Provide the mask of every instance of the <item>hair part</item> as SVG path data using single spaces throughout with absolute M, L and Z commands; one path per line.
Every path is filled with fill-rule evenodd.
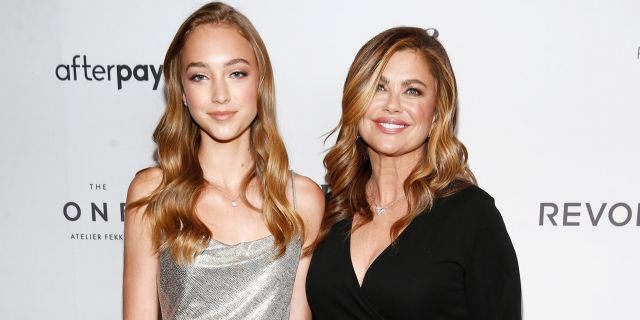
M 327 205 L 325 215 L 318 238 L 314 246 L 324 239 L 333 225 L 340 221 L 353 219 L 356 214 L 363 218 L 361 224 L 354 226 L 354 230 L 373 219 L 373 212 L 367 198 L 366 188 L 373 172 L 367 151 L 368 147 L 364 141 L 358 138 L 358 125 L 374 95 L 376 87 L 388 62 L 395 53 L 404 50 L 412 50 L 419 54 L 429 66 L 435 83 L 436 101 L 433 124 L 430 137 L 425 141 L 422 157 L 405 180 L 403 188 L 408 202 L 408 214 L 393 224 L 390 231 L 393 240 L 418 215 L 431 209 L 435 199 L 450 195 L 470 185 L 476 185 L 476 180 L 467 163 L 468 154 L 466 148 L 455 136 L 458 100 L 456 80 L 447 54 L 441 43 L 424 29 L 411 27 L 397 27 L 382 32 L 367 42 L 358 52 L 348 72 L 343 90 L 342 107 L 342 115 L 339 124 L 328 135 L 338 132 L 336 144 L 329 150 L 323 162 L 327 170 L 326 180 L 331 189 L 331 196 Z
M 188 109 L 183 106 L 182 70 L 180 55 L 190 33 L 201 25 L 218 24 L 232 27 L 251 44 L 256 58 L 259 75 L 257 104 L 258 108 L 257 115 L 250 128 L 251 152 L 254 163 L 241 183 L 241 200 L 255 210 L 261 210 L 266 224 L 275 241 L 279 257 L 284 253 L 288 244 L 297 236 L 304 237 L 304 223 L 288 200 L 286 191 L 289 178 L 287 152 L 276 125 L 275 92 L 272 68 L 266 47 L 255 28 L 247 18 L 232 7 L 219 2 L 212 2 L 203 6 L 188 17 L 178 29 L 166 53 L 164 61 L 164 72 L 167 101 L 167 108 L 153 134 L 153 139 L 157 145 L 157 162 L 163 174 L 161 185 L 147 197 L 130 204 L 129 208 L 147 205 L 144 215 L 150 222 L 154 247 L 158 251 L 167 249 L 178 263 L 191 263 L 200 252 L 207 247 L 212 238 L 211 230 L 198 218 L 195 207 L 202 192 L 207 185 L 198 158 L 198 150 L 200 146 L 200 128 L 191 117 Z M 249 184 L 253 179 L 257 179 L 263 201 L 262 208 L 253 207 L 247 199 L 246 192 Z

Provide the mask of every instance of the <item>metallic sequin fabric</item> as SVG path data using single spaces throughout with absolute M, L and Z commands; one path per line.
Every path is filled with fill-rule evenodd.
M 195 260 L 193 264 L 184 266 L 178 265 L 167 251 L 160 253 L 160 273 L 158 281 L 159 297 L 163 320 L 191 320 L 214 319 L 220 320 L 245 319 L 262 319 L 267 320 L 288 319 L 289 307 L 295 275 L 301 252 L 301 240 L 297 239 L 288 245 L 285 254 L 276 260 L 274 257 L 277 251 L 273 244 L 273 235 L 253 241 L 240 243 L 235 245 L 228 245 L 212 240 L 210 244 Z

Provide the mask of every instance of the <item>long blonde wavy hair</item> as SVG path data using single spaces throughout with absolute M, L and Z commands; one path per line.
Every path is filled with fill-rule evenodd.
M 150 221 L 153 243 L 156 250 L 168 249 L 173 258 L 180 263 L 190 263 L 208 244 L 212 237 L 210 230 L 197 216 L 195 208 L 202 191 L 207 185 L 198 158 L 198 150 L 200 146 L 200 130 L 182 101 L 181 66 L 180 53 L 190 32 L 199 26 L 207 24 L 221 24 L 235 28 L 253 47 L 259 74 L 257 115 L 250 128 L 251 152 L 254 162 L 241 184 L 241 200 L 255 210 L 261 210 L 269 231 L 274 237 L 279 256 L 283 254 L 291 240 L 298 235 L 304 237 L 304 224 L 287 199 L 287 185 L 289 178 L 287 152 L 276 125 L 274 82 L 271 63 L 265 46 L 257 31 L 246 17 L 225 3 L 213 2 L 203 6 L 186 19 L 179 28 L 165 55 L 164 68 L 167 102 L 167 108 L 153 134 L 153 138 L 157 145 L 157 160 L 163 175 L 161 184 L 148 196 L 129 205 L 129 209 L 146 205 L 145 217 Z M 262 208 L 253 207 L 247 200 L 246 193 L 249 184 L 254 178 L 258 181 L 263 200 Z
M 430 136 L 425 142 L 421 159 L 404 182 L 404 190 L 408 204 L 408 214 L 396 222 L 391 229 L 391 236 L 394 240 L 401 230 L 409 224 L 420 213 L 430 210 L 435 199 L 452 194 L 470 185 L 475 185 L 476 181 L 467 164 L 467 150 L 455 135 L 456 118 L 458 102 L 456 80 L 447 53 L 439 41 L 423 29 L 411 27 L 397 27 L 382 32 L 369 41 L 359 50 L 348 72 L 343 91 L 341 119 L 337 127 L 332 130 L 329 135 L 338 132 L 336 145 L 329 150 L 324 160 L 327 171 L 326 179 L 331 189 L 331 196 L 326 208 L 325 216 L 316 244 L 324 239 L 332 226 L 337 222 L 352 219 L 354 215 L 360 215 L 363 219 L 363 223 L 356 225 L 355 228 L 373 219 L 373 213 L 367 198 L 366 187 L 372 173 L 371 165 L 368 155 L 366 143 L 358 137 L 358 125 L 375 93 L 376 87 L 384 69 L 393 54 L 402 50 L 413 50 L 421 55 L 429 66 L 435 81 L 436 103 L 433 125 Z

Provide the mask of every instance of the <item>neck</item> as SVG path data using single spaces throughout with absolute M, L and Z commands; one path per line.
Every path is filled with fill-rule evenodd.
M 201 142 L 198 154 L 200 164 L 202 168 L 205 180 L 211 182 L 232 192 L 240 189 L 240 185 L 243 179 L 252 165 L 253 161 L 250 149 L 250 133 L 247 129 L 241 136 L 231 141 L 227 141 L 223 142 L 212 139 L 208 134 L 201 132 Z
M 371 195 L 377 203 L 383 206 L 393 202 L 399 198 L 406 196 L 404 193 L 404 183 L 411 172 L 420 159 L 422 151 L 414 152 L 400 156 L 386 156 L 369 149 L 369 157 L 372 169 L 372 174 L 370 184 Z

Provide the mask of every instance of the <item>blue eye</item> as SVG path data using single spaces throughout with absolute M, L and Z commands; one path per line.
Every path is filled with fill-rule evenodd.
M 385 89 L 384 85 L 380 84 L 378 84 L 376 88 L 376 92 L 382 92 L 386 91 L 386 87 Z
M 201 74 L 196 74 L 194 75 L 189 79 L 197 82 L 208 79 L 206 78 L 207 77 Z
M 233 79 L 239 79 L 243 78 L 247 76 L 247 73 L 239 71 L 235 71 L 237 72 L 233 72 L 228 76 Z

